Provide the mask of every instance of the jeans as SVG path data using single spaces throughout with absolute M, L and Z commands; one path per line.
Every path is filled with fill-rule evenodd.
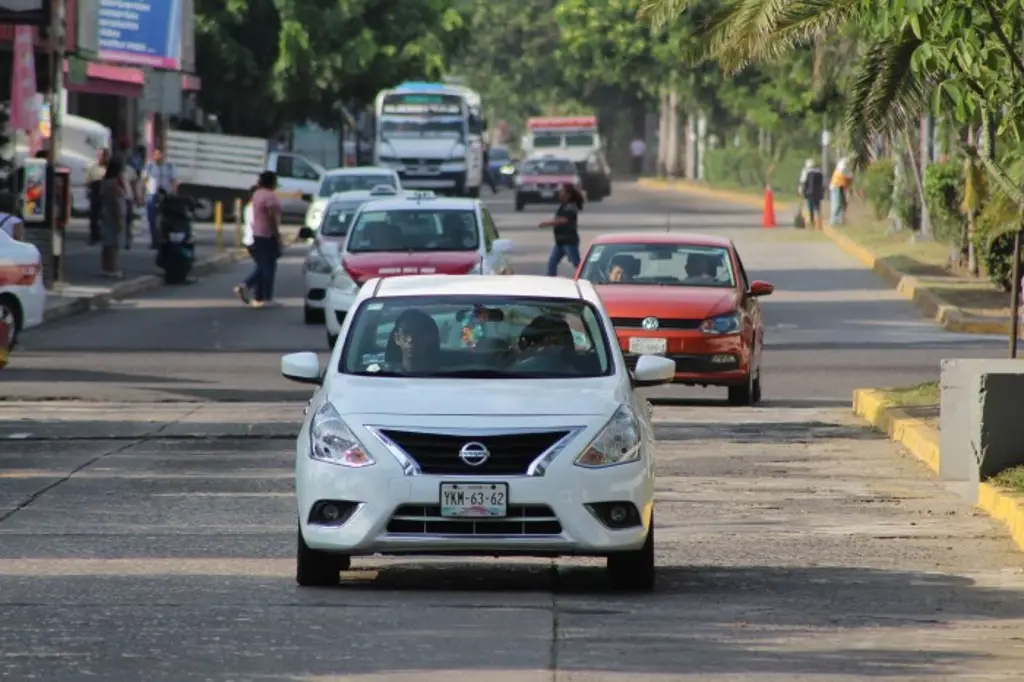
M 830 187 L 830 224 L 836 226 L 840 224 L 845 210 L 845 193 L 842 188 L 834 187 Z
M 243 284 L 253 291 L 255 300 L 264 302 L 273 300 L 273 293 L 276 274 L 278 251 L 278 243 L 275 237 L 254 237 L 254 242 L 251 248 L 251 253 L 256 266 Z
M 547 273 L 548 276 L 557 276 L 557 268 L 563 258 L 565 258 L 571 263 L 574 268 L 578 267 L 580 261 L 579 244 L 555 244 L 553 247 L 548 260 Z
M 151 238 L 151 246 L 154 248 L 158 247 L 162 241 L 158 232 L 158 222 L 157 199 L 155 195 L 146 198 L 146 210 Z

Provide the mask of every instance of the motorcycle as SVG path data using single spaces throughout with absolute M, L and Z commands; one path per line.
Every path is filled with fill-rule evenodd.
M 161 192 L 158 196 L 157 210 L 158 214 L 158 232 L 160 240 L 156 261 L 157 266 L 163 270 L 165 283 L 170 284 L 178 284 L 186 282 L 192 269 L 195 257 L 195 247 L 193 239 L 192 211 L 194 207 L 194 201 L 186 197 L 182 197 Z

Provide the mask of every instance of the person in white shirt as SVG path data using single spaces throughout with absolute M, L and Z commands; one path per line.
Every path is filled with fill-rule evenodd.
M 252 258 L 253 252 L 252 248 L 254 243 L 253 230 L 253 217 L 252 200 L 253 196 L 259 187 L 255 185 L 250 188 L 248 199 L 243 210 L 243 235 L 242 242 Z
M 630 151 L 633 163 L 633 171 L 635 175 L 642 176 L 646 151 L 646 144 L 644 140 L 640 138 L 635 138 L 630 144 Z
M 14 196 L 8 193 L 0 194 L 0 230 L 12 238 L 18 241 L 24 241 L 24 221 L 17 215 Z
M 145 194 L 147 215 L 151 237 L 151 249 L 157 249 L 161 245 L 158 231 L 157 200 L 160 191 L 173 195 L 177 189 L 177 178 L 173 164 L 165 162 L 162 150 L 154 149 L 151 160 L 145 167 L 142 174 L 142 178 Z

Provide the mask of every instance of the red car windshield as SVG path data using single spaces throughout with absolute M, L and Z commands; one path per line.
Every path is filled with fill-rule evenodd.
M 688 286 L 735 288 L 736 280 L 729 250 L 723 247 L 677 244 L 598 244 L 591 249 L 579 277 L 596 284 Z

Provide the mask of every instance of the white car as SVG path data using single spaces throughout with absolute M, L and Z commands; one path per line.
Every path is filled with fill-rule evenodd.
M 490 212 L 481 200 L 464 198 L 441 198 L 430 192 L 406 192 L 398 198 L 377 200 L 363 204 L 355 216 L 339 255 L 339 265 L 334 271 L 327 291 L 325 313 L 328 346 L 333 348 L 345 318 L 364 282 L 372 278 L 424 274 L 473 275 L 512 274 L 508 258 L 513 248 L 512 241 L 501 238 Z
M 305 293 L 304 302 L 304 320 L 306 324 L 322 323 L 324 319 L 324 309 L 326 294 L 334 269 L 339 265 L 339 249 L 346 236 L 353 217 L 360 206 L 371 199 L 387 196 L 396 196 L 401 192 L 386 184 L 367 190 L 340 192 L 330 197 L 324 207 L 318 224 L 315 228 L 303 227 L 298 234 L 299 240 L 312 240 L 303 265 L 303 273 Z
M 304 226 L 312 230 L 317 229 L 325 207 L 331 197 L 339 192 L 360 191 L 369 191 L 382 185 L 389 185 L 396 190 L 402 190 L 401 180 L 396 170 L 390 168 L 374 166 L 361 166 L 332 169 L 323 174 L 316 194 L 307 210 Z
M 535 276 L 450 277 L 417 276 L 369 280 L 360 292 L 325 369 L 313 351 L 283 356 L 280 369 L 287 379 L 317 385 L 296 443 L 297 582 L 306 586 L 336 584 L 353 557 L 377 554 L 584 556 L 606 557 L 610 580 L 615 588 L 652 589 L 654 581 L 654 449 L 648 405 L 633 389 L 672 381 L 676 367 L 671 359 L 642 355 L 631 374 L 616 344 L 614 327 L 592 283 Z
M 47 296 L 42 277 L 42 262 L 40 252 L 34 245 L 17 241 L 0 229 L 0 369 L 7 365 L 10 351 L 15 345 L 21 331 L 42 324 Z

